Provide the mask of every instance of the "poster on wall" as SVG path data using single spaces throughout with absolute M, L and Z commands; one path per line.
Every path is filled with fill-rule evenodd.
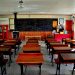
M 64 22 L 64 18 L 59 18 L 59 24 L 62 24 L 63 26 Z
M 58 21 L 59 24 L 57 28 L 57 32 L 60 32 L 58 33 L 63 32 L 64 32 L 65 27 L 64 26 L 64 18 L 59 18 L 59 23 Z
M 57 26 L 57 21 L 53 21 L 53 24 L 52 24 L 55 29 Z

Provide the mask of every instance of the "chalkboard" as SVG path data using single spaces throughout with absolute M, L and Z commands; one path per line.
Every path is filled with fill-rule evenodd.
M 52 31 L 53 29 L 53 25 L 52 27 L 53 21 L 58 21 L 58 19 L 55 19 L 51 18 L 53 19 L 47 18 L 32 18 L 30 19 L 16 19 L 16 23 L 15 28 L 16 31 Z

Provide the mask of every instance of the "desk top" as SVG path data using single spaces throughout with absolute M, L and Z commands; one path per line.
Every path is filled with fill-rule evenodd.
M 21 64 L 27 64 L 25 65 L 31 64 L 35 65 L 36 64 L 42 64 L 44 62 L 43 58 L 43 54 L 41 53 L 20 53 L 17 58 L 16 61 L 16 63 Z
M 7 42 L 4 42 L 3 45 L 13 46 L 17 44 L 14 42 L 9 42 L 11 43 Z
M 75 40 L 73 38 L 72 40 L 70 39 L 67 40 L 66 38 L 65 40 L 68 44 L 68 42 L 73 43 L 75 43 Z
M 53 39 L 47 39 L 48 42 L 53 42 L 51 41 L 55 42 L 57 40 Z
M 73 49 L 69 47 L 54 47 L 52 48 L 56 51 L 71 51 Z
M 39 47 L 40 45 L 36 43 L 27 43 L 26 45 L 22 45 L 25 46 L 28 47 L 26 46 L 31 47 Z
M 28 40 L 27 43 L 38 43 L 38 41 L 32 40 Z
M 62 53 L 61 56 L 63 59 L 64 60 L 75 60 L 75 53 Z
M 65 45 L 59 42 L 51 42 L 50 45 Z
M 50 43 L 51 47 L 68 47 L 68 44 L 56 43 L 51 43 L 51 45 Z
M 6 51 L 12 50 L 11 49 L 11 47 L 9 46 L 0 46 L 0 50 L 1 52 Z
M 17 43 L 21 41 L 17 39 L 18 40 L 13 39 L 11 40 L 7 40 L 3 42 L 8 43 Z
M 39 51 L 40 53 L 40 46 L 23 46 L 22 49 L 24 51 Z
M 37 41 L 36 43 L 30 42 L 26 42 L 26 44 L 39 44 Z
M 0 51 L 9 51 L 11 49 L 9 48 L 0 48 Z
M 7 40 L 3 42 L 16 42 L 16 40 L 12 39 L 14 40 Z
M 61 43 L 58 41 L 52 41 L 49 43 Z

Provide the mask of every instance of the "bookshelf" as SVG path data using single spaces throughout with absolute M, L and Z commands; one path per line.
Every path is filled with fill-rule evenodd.
M 0 39 L 3 39 L 4 40 L 8 39 L 8 25 L 0 25 Z

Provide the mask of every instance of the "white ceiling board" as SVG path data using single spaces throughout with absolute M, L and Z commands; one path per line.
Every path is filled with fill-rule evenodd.
M 24 8 L 18 8 L 19 2 L 21 0 L 0 0 L 0 14 L 10 14 L 14 12 L 21 12 L 19 13 L 23 12 L 21 13 L 28 13 L 26 12 L 31 13 L 35 13 L 33 14 L 37 13 L 40 14 L 40 13 L 44 14 L 42 13 L 47 14 L 75 14 L 75 0 L 23 0 L 24 4 L 23 2 Z

